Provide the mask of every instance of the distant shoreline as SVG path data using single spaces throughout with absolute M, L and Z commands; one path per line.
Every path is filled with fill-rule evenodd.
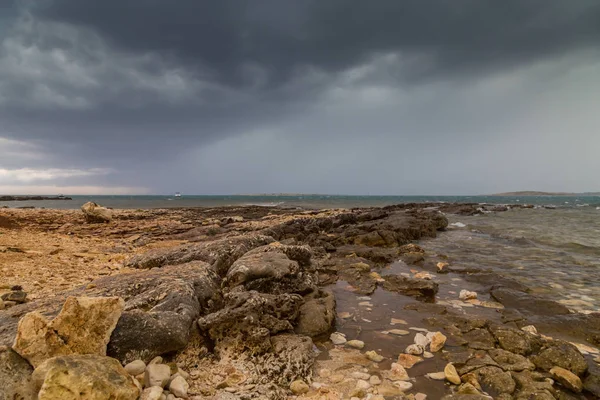
M 71 197 L 63 196 L 49 196 L 51 197 L 45 196 L 0 196 L 0 201 L 32 201 L 55 200 L 72 200 L 72 198 Z
M 571 196 L 569 197 L 576 196 L 600 196 L 600 192 L 585 192 L 581 193 L 563 192 L 552 192 L 530 191 L 518 191 L 516 192 L 510 192 L 498 193 L 487 195 L 490 196 Z

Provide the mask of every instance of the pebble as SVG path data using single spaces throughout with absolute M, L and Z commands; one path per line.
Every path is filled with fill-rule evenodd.
M 320 370 L 319 371 L 319 376 L 323 378 L 327 378 L 331 376 L 332 374 L 331 370 L 329 369 L 324 368 Z
M 141 400 L 160 400 L 161 397 L 163 393 L 163 389 L 164 388 L 155 386 L 146 389 L 143 391 L 141 396 Z
M 386 331 L 390 334 L 400 336 L 409 335 L 410 333 L 410 331 L 397 329 L 392 329 L 388 331 Z
M 182 398 L 186 398 L 189 387 L 189 385 L 186 381 L 182 376 L 176 376 L 171 382 L 169 386 L 169 391 L 176 395 L 178 397 Z
M 127 364 L 124 368 L 131 376 L 135 376 L 144 373 L 144 372 L 146 368 L 146 364 L 141 360 L 136 360 Z
M 457 372 L 457 371 L 453 364 L 449 363 L 444 369 L 445 378 L 450 382 L 456 385 L 458 385 L 461 383 L 461 379 Z
M 435 356 L 431 353 L 426 351 L 424 351 L 423 356 L 425 359 L 429 359 L 434 357 Z
M 369 379 L 371 375 L 367 373 L 358 371 L 356 371 L 351 374 L 351 376 L 352 378 L 362 380 L 367 380 Z
M 175 400 L 179 399 L 173 394 L 171 393 L 167 395 L 165 400 Z
M 151 364 L 146 367 L 144 378 L 144 387 L 149 388 L 154 386 L 158 386 L 162 388 L 169 382 L 171 375 L 170 367 L 168 365 L 160 364 Z
M 427 329 L 415 327 L 409 327 L 410 330 L 418 331 L 419 332 L 423 332 L 427 333 L 428 331 Z
M 332 383 L 337 383 L 342 382 L 345 378 L 345 376 L 341 374 L 333 374 L 335 375 L 331 375 L 329 379 Z
M 415 278 L 420 279 L 430 280 L 434 277 L 432 275 L 427 272 L 419 272 L 414 275 Z
M 446 376 L 444 372 L 437 372 L 433 373 L 429 373 L 425 376 L 433 380 L 439 380 L 437 381 L 445 380 L 446 378 Z
M 536 333 L 537 335 L 537 330 L 534 325 L 529 325 L 521 328 L 521 330 L 535 335 Z
M 158 356 L 154 358 L 147 364 L 150 365 L 157 364 L 161 364 L 163 362 L 163 358 L 160 356 Z
M 403 319 L 391 318 L 391 322 L 390 323 L 391 325 L 400 324 L 407 325 L 407 322 L 404 320 Z
M 424 348 L 429 344 L 429 341 L 427 337 L 422 333 L 417 333 L 414 338 L 414 343 Z
M 398 381 L 393 383 L 394 386 L 398 387 L 401 391 L 405 391 L 410 390 L 413 386 L 413 384 L 409 382 L 405 381 Z
M 424 350 L 422 346 L 415 344 L 411 344 L 406 348 L 405 353 L 413 355 L 420 355 L 422 354 Z
M 423 393 L 417 393 L 415 396 L 415 400 L 425 400 L 427 399 L 427 395 Z
M 447 337 L 440 332 L 436 332 L 431 336 L 430 351 L 432 352 L 436 352 L 442 349 L 446 343 Z
M 359 306 L 368 307 L 373 307 L 373 304 L 367 301 L 363 302 L 361 302 L 358 304 Z
M 383 361 L 384 357 L 378 354 L 377 352 L 373 351 L 367 351 L 365 354 L 366 357 L 370 360 L 377 363 Z
M 335 332 L 330 335 L 330 340 L 336 345 L 341 345 L 346 343 L 347 341 L 345 335 L 339 332 Z
M 392 363 L 391 368 L 389 375 L 389 379 L 393 381 L 406 381 L 410 379 L 406 370 L 403 366 L 398 363 Z
M 369 383 L 372 385 L 380 385 L 382 383 L 381 379 L 377 376 L 376 375 L 372 375 L 369 379 Z
M 297 395 L 306 393 L 309 391 L 309 387 L 304 381 L 300 380 L 295 380 L 297 381 L 292 382 L 290 386 L 290 390 L 295 394 Z
M 358 379 L 356 385 L 356 389 L 361 390 L 368 390 L 371 386 L 371 384 L 365 380 Z
M 411 368 L 416 364 L 424 360 L 420 357 L 416 356 L 402 353 L 398 357 L 397 363 L 401 365 L 402 367 L 407 368 Z
M 324 386 L 324 384 L 322 383 L 313 381 L 310 386 L 311 387 L 317 390 L 318 390 Z
M 343 319 L 347 319 L 351 317 L 353 315 L 349 312 L 340 312 L 337 314 L 339 318 Z
M 465 301 L 463 300 L 477 299 L 477 293 L 472 291 L 464 290 L 464 289 L 460 291 L 459 295 L 459 299 Z
M 347 342 L 346 341 L 346 345 L 350 347 L 358 349 L 363 349 L 365 345 L 366 344 L 362 341 L 358 340 L 351 340 Z

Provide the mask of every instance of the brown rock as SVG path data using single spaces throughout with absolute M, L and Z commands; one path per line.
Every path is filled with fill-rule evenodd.
M 37 393 L 31 381 L 31 376 L 34 370 L 28 362 L 11 349 L 4 346 L 0 346 L 0 399 L 6 399 L 31 400 L 35 398 Z
M 436 352 L 442 349 L 446 341 L 447 337 L 440 332 L 435 332 L 433 336 L 431 337 L 430 350 L 432 352 Z
M 81 206 L 81 210 L 82 210 L 88 223 L 101 223 L 110 222 L 112 218 L 112 213 L 110 209 L 100 206 L 93 202 L 88 202 Z
M 424 360 L 420 357 L 413 355 L 402 353 L 398 356 L 398 358 L 397 363 L 401 365 L 402 367 L 410 369 L 411 368 L 416 364 Z
M 581 379 L 570 371 L 560 367 L 555 367 L 550 370 L 550 372 L 557 381 L 570 390 L 576 393 L 580 393 L 583 389 L 583 385 Z

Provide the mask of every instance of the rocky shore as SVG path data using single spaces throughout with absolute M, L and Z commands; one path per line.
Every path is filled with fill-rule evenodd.
M 424 239 L 434 237 L 448 227 L 447 214 L 475 215 L 483 212 L 506 212 L 510 207 L 473 204 L 405 204 L 381 208 L 306 210 L 259 207 L 151 210 L 110 210 L 89 202 L 80 211 L 2 209 L 0 218 L 0 399 L 283 399 L 288 398 L 311 399 L 591 399 L 600 397 L 600 313 L 578 314 L 551 299 L 536 296 L 526 286 L 485 268 L 462 268 L 443 254 L 428 252 Z
M 5 196 L 0 196 L 0 201 L 31 201 L 52 200 L 72 200 L 72 198 L 65 196 L 9 196 L 3 195 Z

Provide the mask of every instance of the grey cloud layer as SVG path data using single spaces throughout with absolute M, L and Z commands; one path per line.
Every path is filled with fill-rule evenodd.
M 508 158 L 511 146 L 492 147 L 498 135 L 521 135 L 527 142 L 537 139 L 542 125 L 551 136 L 562 134 L 543 115 L 532 128 L 523 112 L 555 107 L 547 102 L 543 91 L 572 93 L 573 104 L 597 99 L 587 95 L 599 70 L 597 45 L 600 41 L 600 3 L 594 0 L 514 0 L 494 1 L 470 0 L 284 1 L 276 0 L 166 1 L 118 0 L 32 0 L 4 3 L 0 47 L 0 137 L 27 142 L 34 141 L 45 157 L 22 160 L 23 166 L 40 165 L 63 168 L 107 168 L 117 172 L 95 178 L 104 184 L 141 184 L 156 191 L 169 190 L 173 181 L 188 185 L 184 190 L 198 192 L 285 191 L 385 192 L 394 167 L 414 164 L 414 153 L 442 143 L 451 154 L 466 148 L 481 155 L 470 162 L 486 162 L 485 152 L 501 151 Z M 440 163 L 435 163 L 388 192 L 429 190 L 425 184 L 441 185 Z M 341 158 L 316 151 L 316 147 L 353 153 L 365 166 L 356 170 Z M 598 120 L 585 111 L 561 109 L 571 118 L 586 119 L 581 136 L 598 127 Z M 380 158 L 375 147 L 362 154 L 366 139 L 384 154 L 392 146 L 404 146 L 403 161 Z M 466 185 L 445 177 L 447 184 L 463 191 L 479 191 L 486 177 L 479 177 Z M 590 80 L 590 86 L 571 90 L 577 82 L 570 75 L 575 69 Z M 386 171 L 378 181 L 356 185 L 375 174 L 377 162 Z M 193 175 L 199 167 L 217 175 L 208 179 Z M 509 184 L 510 180 L 491 166 L 489 170 Z M 320 180 L 315 177 L 315 165 L 325 172 Z M 19 162 L 11 151 L 10 164 L 16 168 Z M 252 149 L 252 136 L 263 146 Z M 456 174 L 464 173 L 471 164 L 465 164 Z M 550 143 L 545 151 L 552 153 L 556 148 Z

